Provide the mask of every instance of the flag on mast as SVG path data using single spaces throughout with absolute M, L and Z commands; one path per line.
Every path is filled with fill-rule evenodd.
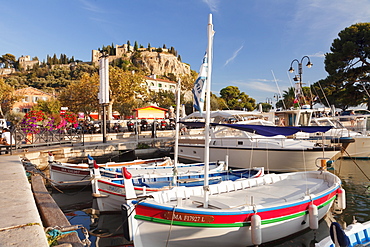
M 207 53 L 205 53 L 202 64 L 200 68 L 199 74 L 197 79 L 194 84 L 194 87 L 192 91 L 193 92 L 194 100 L 193 107 L 201 113 L 202 113 L 204 107 L 205 99 L 205 94 L 206 88 L 205 86 L 207 78 L 208 64 L 208 60 Z

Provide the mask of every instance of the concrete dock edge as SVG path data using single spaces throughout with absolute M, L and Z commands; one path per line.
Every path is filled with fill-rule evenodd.
M 24 247 L 33 246 L 42 247 L 48 245 L 41 219 L 33 196 L 30 183 L 29 183 L 24 169 L 19 157 L 15 155 L 10 156 L 6 155 L 2 155 L 0 158 L 0 198 L 1 196 L 0 205 L 0 246 Z

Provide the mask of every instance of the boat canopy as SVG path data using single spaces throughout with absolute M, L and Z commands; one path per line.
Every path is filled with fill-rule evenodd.
M 292 127 L 270 126 L 257 125 L 237 124 L 225 124 L 211 123 L 211 126 L 222 126 L 236 129 L 253 133 L 265 136 L 273 136 L 280 135 L 289 136 L 299 132 L 315 133 L 318 132 L 325 132 L 331 129 L 333 126 L 304 126 Z M 180 123 L 184 124 L 190 127 L 200 128 L 206 125 L 202 122 L 185 122 L 181 121 Z

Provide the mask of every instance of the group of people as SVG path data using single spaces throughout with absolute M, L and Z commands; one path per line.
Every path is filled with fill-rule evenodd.
M 9 130 L 10 129 L 4 128 L 2 131 L 2 132 L 0 140 L 0 144 L 5 145 L 15 145 L 15 141 Z

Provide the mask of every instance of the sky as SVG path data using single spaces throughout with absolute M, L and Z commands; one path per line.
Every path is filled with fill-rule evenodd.
M 213 59 L 211 91 L 219 95 L 220 90 L 228 86 L 235 86 L 259 102 L 275 102 L 278 94 L 282 93 L 294 84 L 293 78 L 298 69 L 298 62 L 293 62 L 294 74 L 288 72 L 293 60 L 302 61 L 303 66 L 302 79 L 305 87 L 327 76 L 324 64 L 324 54 L 330 52 L 331 43 L 338 37 L 338 33 L 353 24 L 370 21 L 370 0 L 364 0 L 199 0 L 136 0 L 132 1 L 122 0 L 17 0 L 15 1 L 2 1 L 0 9 L 0 56 L 9 53 L 15 55 L 17 59 L 23 55 L 38 57 L 40 61 L 46 60 L 47 55 L 62 54 L 87 62 L 91 61 L 91 51 L 111 44 L 120 45 L 137 41 L 139 45 L 155 47 L 175 47 L 184 63 L 190 64 L 191 69 L 198 72 L 207 46 L 207 33 L 208 15 L 212 14 L 215 34 L 213 48 Z M 314 67 L 309 68 L 305 67 L 308 61 L 307 55 Z

